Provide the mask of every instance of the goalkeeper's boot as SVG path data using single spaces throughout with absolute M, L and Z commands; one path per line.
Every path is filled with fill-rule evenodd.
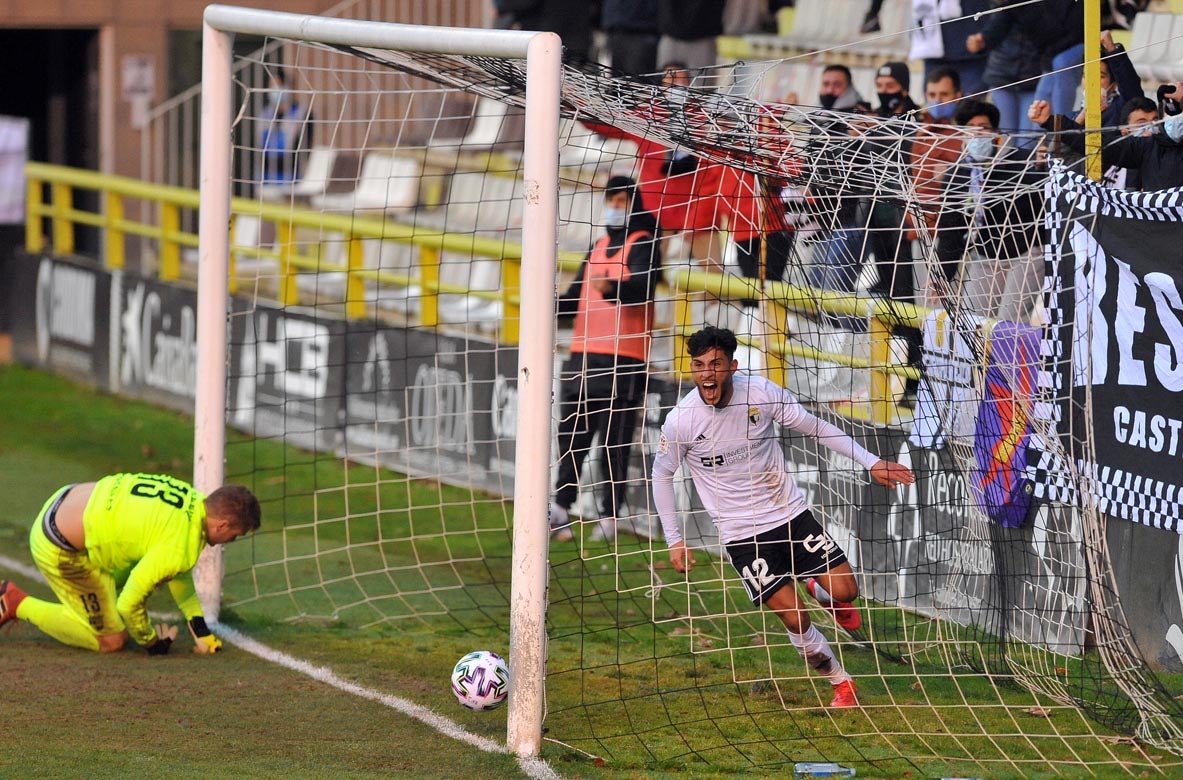
M 858 609 L 850 603 L 819 598 L 817 591 L 819 584 L 815 578 L 808 578 L 806 582 L 806 587 L 811 596 L 820 604 L 828 610 L 832 610 L 836 621 L 839 625 L 848 631 L 854 631 L 861 627 L 861 615 Z
M 834 697 L 830 704 L 830 708 L 849 708 L 858 707 L 859 703 L 857 699 L 856 690 L 853 681 L 848 679 L 833 686 Z
M 16 615 L 17 607 L 26 598 L 27 594 L 10 581 L 3 579 L 0 583 L 0 626 L 17 619 Z

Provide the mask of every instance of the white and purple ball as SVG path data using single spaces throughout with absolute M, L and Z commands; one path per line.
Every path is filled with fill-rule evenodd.
M 470 709 L 478 711 L 496 708 L 505 701 L 509 690 L 509 670 L 504 660 L 495 653 L 483 650 L 469 653 L 461 658 L 454 667 L 451 678 L 453 692 L 461 704 Z

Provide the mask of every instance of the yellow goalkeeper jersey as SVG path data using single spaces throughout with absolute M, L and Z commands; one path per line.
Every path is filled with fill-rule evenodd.
M 125 473 L 108 476 L 98 481 L 86 508 L 83 520 L 87 555 L 93 565 L 112 574 L 117 582 L 124 582 L 117 599 L 117 608 L 132 638 L 142 645 L 150 641 L 154 634 L 144 603 L 158 585 L 167 582 L 172 596 L 187 620 L 202 614 L 191 573 L 206 542 L 204 495 L 187 483 L 169 476 Z

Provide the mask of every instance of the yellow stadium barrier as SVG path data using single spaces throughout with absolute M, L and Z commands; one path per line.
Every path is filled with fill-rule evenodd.
M 504 308 L 500 338 L 509 343 L 518 343 L 521 244 L 500 239 L 412 227 L 391 219 L 323 213 L 236 197 L 232 202 L 232 221 L 245 216 L 271 223 L 277 236 L 274 247 L 232 245 L 231 290 L 239 283 L 233 262 L 236 256 L 271 259 L 278 264 L 277 298 L 284 306 L 301 303 L 297 272 L 344 272 L 348 291 L 343 313 L 351 319 L 371 315 L 362 286 L 367 281 L 421 288 L 418 325 L 439 326 L 438 295 L 452 293 L 499 301 Z M 182 228 L 186 217 L 192 222 L 200 201 L 197 191 L 62 166 L 33 162 L 26 164 L 27 188 L 26 249 L 32 253 L 75 254 L 75 226 L 93 226 L 103 230 L 103 265 L 113 269 L 125 267 L 128 235 L 154 240 L 157 260 L 155 271 L 163 281 L 181 279 L 182 249 L 198 247 L 198 235 Z M 896 323 L 919 327 L 929 310 L 917 306 L 864 295 L 850 295 L 770 281 L 763 288 L 769 324 L 784 324 L 786 311 L 814 315 L 825 313 L 868 318 L 872 341 L 870 359 L 818 350 L 779 336 L 746 341 L 765 353 L 768 376 L 783 384 L 787 362 L 797 357 L 870 370 L 870 402 L 863 409 L 852 403 L 839 411 L 878 424 L 896 423 L 898 413 L 890 388 L 890 377 L 918 378 L 918 369 L 891 362 L 890 327 Z M 690 302 L 705 293 L 724 301 L 762 297 L 755 281 L 729 274 L 681 268 L 670 277 L 674 307 L 674 369 L 680 376 L 688 375 L 688 361 L 684 355 L 684 340 L 692 330 Z M 439 264 L 443 251 L 502 260 L 502 285 L 498 291 L 475 291 L 440 281 Z M 417 269 L 410 275 L 363 267 L 363 249 L 366 239 L 414 244 L 419 250 Z M 300 245 L 295 231 L 343 236 L 348 248 L 344 263 L 327 261 L 319 244 Z M 103 213 L 88 211 L 74 203 L 78 190 L 95 192 Z M 560 269 L 574 272 L 583 259 L 580 252 L 559 252 Z M 128 200 L 147 204 L 151 222 L 129 218 Z M 50 223 L 48 246 L 44 220 Z M 772 327 L 773 332 L 784 333 L 784 327 Z

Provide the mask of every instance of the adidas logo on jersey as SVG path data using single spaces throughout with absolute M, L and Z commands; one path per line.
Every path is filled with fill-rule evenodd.
M 700 433 L 695 439 L 694 441 L 696 442 L 700 442 L 708 440 L 705 434 Z

